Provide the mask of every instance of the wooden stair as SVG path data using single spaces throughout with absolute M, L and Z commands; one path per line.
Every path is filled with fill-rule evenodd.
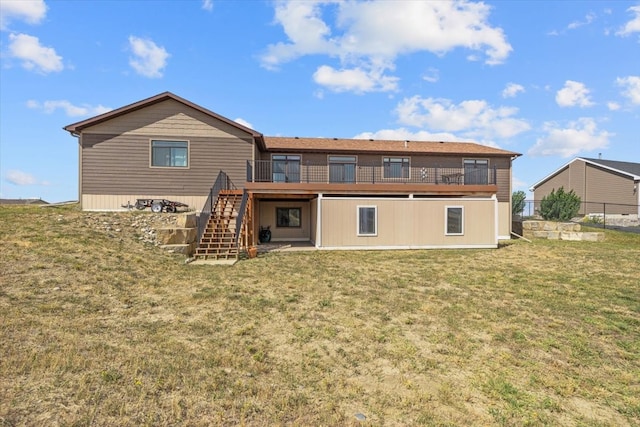
M 215 260 L 226 259 L 233 259 L 238 258 L 239 254 L 236 239 L 236 222 L 241 206 L 243 194 L 242 190 L 221 190 L 216 200 L 215 205 L 195 253 L 195 259 L 211 259 Z

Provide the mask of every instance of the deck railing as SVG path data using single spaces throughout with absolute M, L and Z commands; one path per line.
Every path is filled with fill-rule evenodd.
M 247 162 L 247 182 L 313 183 L 372 184 L 408 183 L 412 184 L 461 185 L 495 185 L 497 180 L 497 169 L 484 167 L 472 168 L 456 167 L 413 167 L 397 165 L 334 163 L 336 164 L 314 164 L 310 163 L 261 160 L 257 160 L 253 162 Z

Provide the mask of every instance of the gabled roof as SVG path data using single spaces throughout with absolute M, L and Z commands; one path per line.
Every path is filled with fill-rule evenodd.
M 65 126 L 64 129 L 74 135 L 81 133 L 83 129 L 90 127 L 115 118 L 169 99 L 176 101 L 203 113 L 247 133 L 255 138 L 259 145 L 263 146 L 262 134 L 256 131 L 198 105 L 167 91 L 149 98 L 122 107 L 94 117 Z
M 439 142 L 357 139 L 321 138 L 275 137 L 264 137 L 265 146 L 268 151 L 315 152 L 383 153 L 406 154 L 415 153 L 449 155 L 480 155 L 516 157 L 522 155 L 518 153 L 473 143 L 461 142 Z
M 530 191 L 534 191 L 538 187 L 567 168 L 573 163 L 577 161 L 580 161 L 600 167 L 611 171 L 617 173 L 631 177 L 635 181 L 640 180 L 640 163 L 626 162 L 609 160 L 595 159 L 591 158 L 577 157 L 559 168 L 530 187 Z
M 47 204 L 49 203 L 39 198 L 30 198 L 28 199 L 0 199 L 0 205 L 22 205 L 43 204 Z
M 630 175 L 635 176 L 635 179 L 640 179 L 640 163 L 607 160 L 588 158 L 581 158 L 586 162 L 602 166 L 602 167 L 616 171 L 621 173 Z
M 443 155 L 479 155 L 509 157 L 514 158 L 522 154 L 469 142 L 439 142 L 357 139 L 318 138 L 278 137 L 265 137 L 260 133 L 178 96 L 170 92 L 165 92 L 85 120 L 65 126 L 64 129 L 73 135 L 77 135 L 87 128 L 169 99 L 176 101 L 243 131 L 252 136 L 261 150 L 266 151 L 315 152 L 341 152 L 362 153 L 370 152 L 396 154 L 406 154 L 415 153 Z

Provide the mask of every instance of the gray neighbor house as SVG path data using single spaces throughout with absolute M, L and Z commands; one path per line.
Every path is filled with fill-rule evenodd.
M 573 190 L 575 194 L 579 196 L 582 201 L 580 215 L 597 214 L 605 214 L 640 215 L 640 163 L 618 161 L 581 157 L 577 157 L 545 177 L 533 185 L 529 190 L 534 192 L 534 200 L 538 203 L 553 190 L 563 187 L 566 192 Z

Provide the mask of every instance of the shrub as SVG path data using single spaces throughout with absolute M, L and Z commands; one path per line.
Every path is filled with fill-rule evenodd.
M 517 191 L 512 193 L 512 215 L 517 216 L 521 215 L 525 208 L 526 204 L 526 193 L 523 191 Z
M 575 217 L 578 212 L 579 212 L 581 201 L 580 197 L 575 194 L 573 190 L 565 192 L 563 187 L 561 187 L 556 191 L 552 190 L 550 194 L 546 196 L 541 200 L 540 207 L 540 215 L 546 220 L 556 220 L 565 221 Z

